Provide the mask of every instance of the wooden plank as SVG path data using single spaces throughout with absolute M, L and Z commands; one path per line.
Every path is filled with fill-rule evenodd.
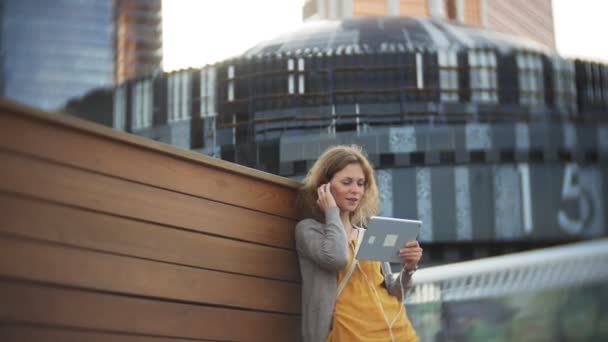
M 17 324 L 0 324 L 0 341 L 5 342 L 21 342 L 25 341 L 48 342 L 149 342 L 212 342 L 207 340 L 158 337 L 152 336 L 132 335 L 102 332 L 79 330 L 71 330 L 63 328 Z
M 300 278 L 297 257 L 294 251 L 259 245 L 176 229 L 165 226 L 108 215 L 46 202 L 12 196 L 0 192 L 0 231 L 17 235 L 103 251 L 209 269 L 297 282 Z
M 37 121 L 44 122 L 45 125 L 68 128 L 74 130 L 83 131 L 93 135 L 119 141 L 125 144 L 133 145 L 160 152 L 169 155 L 177 156 L 226 171 L 236 173 L 240 175 L 266 181 L 275 184 L 291 188 L 295 188 L 299 187 L 299 183 L 288 179 L 246 167 L 233 163 L 209 157 L 201 154 L 188 151 L 178 148 L 146 138 L 120 131 L 115 130 L 105 126 L 61 113 L 50 113 L 3 97 L 0 101 L 0 116 L 6 115 L 22 117 Z
M 294 221 L 276 216 L 195 197 L 89 172 L 10 153 L 0 151 L 0 180 L 0 190 L 18 193 L 70 205 L 112 214 L 234 238 L 285 248 L 294 248 Z
M 22 108 L 12 108 L 0 100 L 0 146 L 10 150 L 34 155 L 78 167 L 167 189 L 177 191 L 295 219 L 298 217 L 293 202 L 299 183 L 287 179 L 212 158 L 203 155 L 109 129 L 102 126 L 91 124 L 82 124 L 72 118 L 63 118 L 63 114 L 54 116 L 41 114 L 35 115 L 18 113 Z
M 0 234 L 0 277 L 29 280 L 60 285 L 172 300 L 295 314 L 300 313 L 300 286 L 296 284 L 170 264 L 74 248 Z
M 0 321 L 62 326 L 68 328 L 92 329 L 102 331 L 182 338 L 205 339 L 224 341 L 295 341 L 299 339 L 299 317 L 295 316 L 256 312 L 160 301 L 75 290 L 41 286 L 0 280 Z

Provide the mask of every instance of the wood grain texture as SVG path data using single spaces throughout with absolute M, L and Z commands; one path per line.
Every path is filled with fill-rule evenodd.
M 41 242 L 28 239 L 10 237 L 0 234 L 0 277 L 33 281 L 73 287 L 171 300 L 294 314 L 300 313 L 300 286 L 296 284 L 170 264 L 80 249 Z
M 203 232 L 284 248 L 293 248 L 295 222 L 289 219 L 174 192 L 148 186 L 99 174 L 92 173 L 10 153 L 3 153 L 0 149 L 0 180 L 0 190 L 12 192 L 106 213 Z
M 126 297 L 114 295 L 69 289 L 39 286 L 30 284 L 5 281 L 0 280 L 0 317 L 0 321 L 61 326 L 66 328 L 89 329 L 118 333 L 126 333 L 178 338 L 205 339 L 223 341 L 297 341 L 299 334 L 299 317 L 295 316 L 248 311 Z
M 293 199 L 299 185 L 295 182 L 280 184 L 269 182 L 266 178 L 271 175 L 250 169 L 246 177 L 241 173 L 215 166 L 216 160 L 202 155 L 168 146 L 161 151 L 139 141 L 135 144 L 123 140 L 129 134 L 112 131 L 114 140 L 94 134 L 90 130 L 75 129 L 71 126 L 51 125 L 46 121 L 5 112 L 0 112 L 0 146 L 5 149 L 32 155 L 89 170 L 158 187 L 176 191 L 294 219 L 298 217 L 294 206 Z M 100 126 L 99 130 L 112 130 Z M 184 159 L 184 153 L 189 157 Z M 230 164 L 237 168 L 237 164 Z
M 161 225 L 118 217 L 37 200 L 16 197 L 5 193 L 0 193 L 0 232 L 10 233 L 16 235 L 125 255 L 215 270 L 296 282 L 300 280 L 297 258 L 295 251 L 288 250 L 217 237 L 173 228 Z
M 294 244 L 294 229 L 298 216 L 293 204 L 299 183 L 120 132 L 74 118 L 46 113 L 7 101 L 0 101 L 0 247 L 0 341 L 116 341 L 120 342 L 235 341 L 296 341 L 300 333 L 300 280 Z
M 0 323 L 0 341 L 5 342 L 88 342 L 213 342 L 209 340 L 173 338 L 112 333 L 69 329 L 44 326 L 17 324 L 4 324 Z

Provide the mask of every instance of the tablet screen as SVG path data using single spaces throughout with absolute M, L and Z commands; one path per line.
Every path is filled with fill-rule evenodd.
M 370 260 L 400 263 L 399 253 L 399 249 L 408 241 L 417 239 L 421 226 L 422 222 L 417 220 L 400 219 L 387 217 L 374 216 L 371 217 L 360 247 L 356 257 L 359 260 Z

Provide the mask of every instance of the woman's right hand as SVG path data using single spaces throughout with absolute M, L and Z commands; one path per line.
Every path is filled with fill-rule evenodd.
M 323 212 L 328 208 L 337 206 L 334 198 L 331 192 L 330 183 L 320 185 L 317 190 L 318 196 L 317 203 Z

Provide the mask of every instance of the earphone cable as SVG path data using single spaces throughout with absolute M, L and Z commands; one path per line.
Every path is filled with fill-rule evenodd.
M 392 329 L 393 326 L 400 316 L 403 310 L 403 300 L 405 291 L 403 286 L 402 279 L 403 273 L 405 269 L 405 264 L 402 268 L 398 277 L 398 280 L 400 284 L 401 295 L 400 308 L 396 315 L 390 323 L 386 314 L 379 296 L 375 288 L 370 283 L 369 279 L 366 274 L 361 268 L 359 263 L 357 263 L 357 267 L 364 277 L 368 286 L 371 288 L 375 296 L 376 296 L 377 302 L 383 317 L 387 325 L 392 342 L 395 342 L 395 338 Z

